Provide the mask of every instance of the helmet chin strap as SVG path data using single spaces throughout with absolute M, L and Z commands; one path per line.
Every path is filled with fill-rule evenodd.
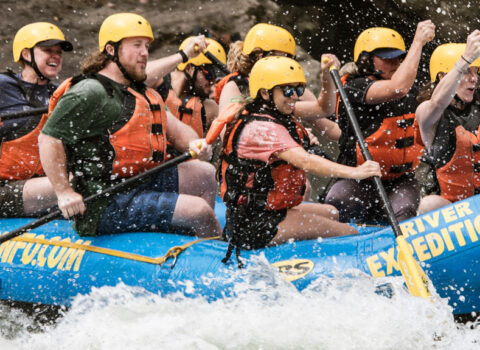
M 31 60 L 32 61 L 28 61 L 23 58 L 24 57 L 21 58 L 24 63 L 32 67 L 39 78 L 40 80 L 44 80 L 48 82 L 51 80 L 47 78 L 46 78 L 40 71 L 37 64 L 36 63 L 34 53 L 34 48 L 30 48 Z
M 114 42 L 116 43 L 111 43 L 114 49 L 114 55 L 109 54 L 105 49 L 105 53 L 109 59 L 116 63 L 116 64 L 123 75 L 125 79 L 126 79 L 132 84 L 136 83 L 136 80 L 131 77 L 128 73 L 125 68 L 121 63 L 119 59 L 119 53 L 118 55 L 119 50 L 120 42 Z
M 194 66 L 194 69 L 193 74 L 191 77 L 186 71 L 186 67 L 185 70 L 183 72 L 186 78 L 188 85 L 189 92 L 193 95 L 195 95 L 195 85 L 197 78 L 197 71 L 198 73 L 196 66 Z

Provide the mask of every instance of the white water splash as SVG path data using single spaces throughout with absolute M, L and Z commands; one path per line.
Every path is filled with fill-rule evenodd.
M 147 293 L 142 290 L 121 285 L 94 290 L 89 296 L 78 296 L 69 312 L 53 326 L 46 326 L 43 332 L 35 334 L 24 332 L 12 340 L 0 339 L 0 349 L 165 349 L 169 348 L 188 349 L 401 349 L 477 349 L 480 341 L 480 331 L 454 323 L 450 308 L 443 299 L 432 302 L 410 296 L 403 286 L 401 278 L 384 280 L 391 283 L 395 295 L 391 298 L 374 293 L 378 281 L 356 272 L 351 272 L 348 277 L 321 278 L 303 292 L 298 292 L 291 284 L 280 279 L 267 264 L 260 264 L 244 272 L 246 282 L 235 286 L 237 297 L 208 302 L 201 298 L 191 299 L 179 294 L 164 297 Z

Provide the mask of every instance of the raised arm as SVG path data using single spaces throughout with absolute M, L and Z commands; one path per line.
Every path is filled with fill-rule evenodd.
M 175 69 L 177 65 L 183 62 L 183 58 L 181 54 L 177 52 L 175 54 L 148 62 L 146 68 L 147 78 L 146 83 L 149 87 L 156 88 L 163 82 L 163 77 Z M 204 35 L 199 35 L 191 40 L 186 48 L 183 50 L 189 59 L 197 56 L 207 48 L 208 44 L 205 39 Z
M 376 104 L 393 101 L 397 100 L 406 96 L 415 81 L 423 47 L 429 41 L 433 39 L 434 35 L 435 26 L 429 19 L 418 23 L 415 35 L 412 43 L 405 58 L 390 79 L 377 80 L 371 85 L 366 94 L 365 102 L 368 104 Z
M 339 68 L 340 63 L 337 57 L 331 54 L 323 54 L 321 58 L 321 66 L 322 76 L 320 93 L 317 99 L 313 100 L 303 100 L 296 102 L 294 115 L 298 117 L 310 122 L 320 118 L 329 116 L 335 113 L 336 101 L 336 88 L 333 80 L 329 72 L 329 68 L 333 65 Z
M 430 100 L 425 101 L 419 105 L 416 111 L 416 118 L 418 122 L 423 142 L 428 151 L 432 144 L 436 132 L 436 128 L 444 111 L 448 107 L 455 95 L 462 80 L 477 74 L 477 68 L 469 68 L 469 63 L 466 61 L 473 62 L 480 56 L 480 31 L 475 29 L 468 37 L 465 51 L 463 55 L 464 58 L 460 57 L 453 67 L 439 82 L 434 91 Z

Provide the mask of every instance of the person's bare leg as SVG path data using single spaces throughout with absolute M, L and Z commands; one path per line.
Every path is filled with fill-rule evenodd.
M 338 211 L 332 206 L 314 203 L 302 203 L 300 205 L 288 210 L 285 218 L 278 226 L 278 231 L 276 235 L 269 244 L 282 244 L 290 239 L 303 240 L 315 239 L 319 237 L 331 237 L 358 234 L 355 228 L 347 224 L 338 222 Z
M 39 177 L 37 178 L 33 178 L 26 181 L 23 188 L 23 194 L 24 210 L 25 214 L 29 215 L 54 206 L 57 204 L 57 198 L 50 182 L 47 177 Z
M 209 204 L 211 208 L 214 208 L 217 192 L 218 185 L 215 176 L 215 167 L 211 164 L 207 162 L 196 160 L 180 163 L 178 166 L 179 182 L 179 193 L 188 195 L 201 197 Z
M 221 235 L 222 230 L 218 220 L 212 207 L 202 197 L 181 194 L 178 198 L 175 208 L 171 224 L 177 227 L 182 227 L 187 229 L 193 231 L 196 236 L 203 237 L 212 237 Z
M 429 195 L 422 198 L 418 207 L 417 213 L 420 215 L 447 205 L 451 204 L 452 203 L 448 200 L 438 195 Z

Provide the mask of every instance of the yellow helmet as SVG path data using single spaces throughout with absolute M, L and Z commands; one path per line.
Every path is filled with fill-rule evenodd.
M 205 38 L 208 44 L 206 51 L 209 52 L 221 62 L 226 65 L 226 54 L 221 44 L 214 40 L 209 38 Z M 212 64 L 212 61 L 206 57 L 203 53 L 202 53 L 197 56 L 188 60 L 187 62 L 179 64 L 177 67 L 182 72 L 189 63 L 196 66 L 200 66 L 204 64 Z M 189 37 L 182 42 L 178 50 L 184 50 L 188 45 L 190 41 L 195 37 L 191 36 L 193 37 Z
M 459 59 L 464 52 L 466 48 L 466 43 L 448 43 L 438 46 L 434 51 L 430 59 L 430 73 L 431 81 L 433 82 L 437 79 L 437 74 L 441 72 L 448 73 Z M 470 66 L 476 67 L 480 67 L 480 58 L 477 58 Z
M 26 25 L 17 31 L 13 41 L 13 57 L 15 62 L 19 62 L 21 57 L 22 50 L 26 48 L 29 49 L 39 44 L 39 46 L 51 46 L 60 44 L 64 51 L 72 51 L 73 47 L 70 42 L 66 41 L 63 33 L 56 25 L 46 22 L 37 22 Z
M 260 23 L 253 26 L 248 32 L 245 37 L 243 47 L 243 52 L 248 55 L 256 48 L 259 48 L 266 52 L 271 51 L 279 51 L 287 53 L 295 57 L 296 44 L 292 34 L 285 29 L 277 26 L 264 23 Z
M 302 68 L 298 62 L 290 58 L 282 56 L 268 56 L 270 57 L 263 58 L 256 62 L 252 68 L 249 78 L 249 84 L 250 94 L 253 99 L 255 99 L 259 90 L 263 88 L 269 90 L 278 85 L 293 83 L 300 83 L 305 84 L 306 82 L 305 76 Z
M 146 37 L 153 41 L 154 39 L 151 27 L 148 21 L 143 17 L 139 15 L 131 13 L 117 13 L 106 18 L 101 25 L 99 33 L 99 51 L 103 52 L 107 43 L 110 42 L 118 42 L 125 38 L 132 37 Z
M 398 32 L 390 28 L 378 27 L 373 28 L 369 28 L 365 30 L 359 35 L 355 44 L 354 51 L 354 60 L 356 63 L 360 55 L 364 51 L 371 52 L 377 49 L 393 49 L 403 51 L 403 55 L 406 51 L 406 49 L 404 41 L 402 37 Z M 392 57 L 383 57 L 386 58 L 394 58 Z

